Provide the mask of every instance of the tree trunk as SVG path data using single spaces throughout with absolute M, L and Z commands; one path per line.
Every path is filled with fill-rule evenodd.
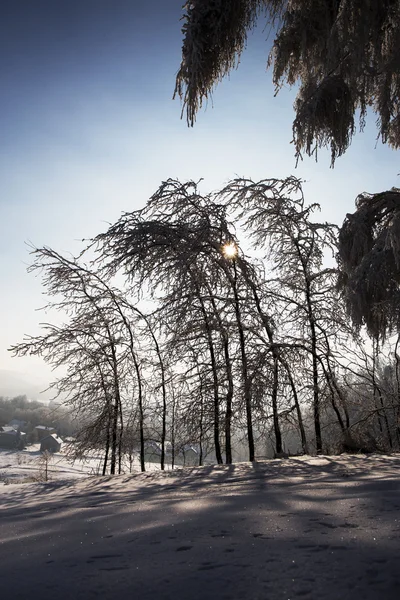
M 121 402 L 119 384 L 117 355 L 114 340 L 107 325 L 106 327 L 110 344 L 114 384 L 114 392 L 115 396 L 112 417 L 111 444 L 111 457 L 110 472 L 113 476 L 116 471 L 116 466 L 118 442 L 118 422 L 119 412 L 121 408 Z
M 167 407 L 166 394 L 165 377 L 164 366 L 160 355 L 161 374 L 162 384 L 162 400 L 163 404 L 162 417 L 162 425 L 161 448 L 161 470 L 165 470 L 165 456 L 166 434 L 166 427 Z
M 311 340 L 312 368 L 313 390 L 313 413 L 315 433 L 316 453 L 318 454 L 322 454 L 322 439 L 320 417 L 320 408 L 319 385 L 318 365 L 317 346 L 317 339 L 315 323 L 311 299 L 310 281 L 306 278 L 306 298 L 308 318 L 310 327 Z
M 309 450 L 304 425 L 301 409 L 299 401 L 296 387 L 292 376 L 290 368 L 286 361 L 280 355 L 280 360 L 285 368 L 288 376 L 289 382 L 291 387 L 297 415 L 303 453 L 307 455 L 309 454 Z
M 107 410 L 108 415 L 107 416 L 107 425 L 106 440 L 106 444 L 104 460 L 103 464 L 102 475 L 105 476 L 107 468 L 108 459 L 110 447 L 110 438 L 111 416 L 111 408 L 108 397 L 106 396 L 108 405 Z
M 203 423 L 204 415 L 204 407 L 203 396 L 201 393 L 200 406 L 200 411 L 199 432 L 199 466 L 203 466 L 203 445 L 204 427 Z
M 232 464 L 231 426 L 232 418 L 232 404 L 234 389 L 232 366 L 229 351 L 229 339 L 225 329 L 210 286 L 207 283 L 207 287 L 215 318 L 217 319 L 222 341 L 228 387 L 226 397 L 225 429 L 225 452 L 226 464 Z
M 116 473 L 117 447 L 117 439 L 118 421 L 118 417 L 119 403 L 116 395 L 112 412 L 111 433 L 111 453 L 110 470 L 110 474 L 113 475 Z
M 107 467 L 108 458 L 110 446 L 110 436 L 109 427 L 107 430 L 107 435 L 105 453 L 104 460 L 103 464 L 102 475 L 105 476 Z
M 377 404 L 376 397 L 378 397 L 380 406 L 382 410 L 383 416 L 383 420 L 385 424 L 386 433 L 389 444 L 390 449 L 393 450 L 393 443 L 388 420 L 385 407 L 383 401 L 382 392 L 376 381 L 376 375 L 375 377 L 376 369 L 376 359 L 378 352 L 377 348 L 377 344 L 374 340 L 373 349 L 373 366 L 372 373 L 373 391 L 375 402 L 375 407 Z M 381 416 L 379 411 L 378 416 L 380 425 L 381 433 L 383 433 L 383 428 L 381 422 Z
M 120 403 L 119 412 L 120 428 L 119 432 L 118 453 L 118 474 L 122 474 L 122 466 L 123 446 L 123 441 L 124 427 L 123 422 L 122 407 Z
M 232 454 L 231 433 L 232 411 L 232 404 L 234 388 L 233 381 L 232 370 L 232 366 L 230 360 L 228 343 L 228 339 L 226 337 L 224 340 L 224 351 L 226 367 L 227 371 L 228 383 L 228 389 L 226 397 L 226 404 L 225 427 L 225 446 L 226 464 L 232 464 Z
M 175 394 L 173 390 L 172 393 L 172 412 L 171 433 L 171 468 L 173 471 L 175 464 L 175 411 Z
M 327 369 L 325 367 L 322 357 L 320 357 L 320 363 L 323 369 L 325 377 L 331 393 L 331 403 L 337 417 L 339 425 L 343 433 L 350 428 L 350 417 L 347 408 L 344 396 L 338 384 L 337 383 L 335 374 L 332 368 L 330 359 L 331 353 L 329 340 L 325 330 L 319 327 L 320 331 L 323 333 L 327 347 L 325 359 L 326 359 Z M 335 392 L 338 397 L 345 414 L 346 424 L 344 422 L 339 409 L 335 401 Z
M 155 346 L 156 351 L 160 366 L 161 376 L 162 402 L 162 420 L 161 443 L 161 451 L 160 464 L 161 470 L 165 470 L 165 459 L 166 453 L 165 449 L 166 441 L 166 429 L 167 407 L 166 392 L 165 369 L 164 362 L 161 353 L 159 345 L 156 337 L 153 332 L 153 330 L 146 317 L 146 323 L 148 327 Z
M 246 416 L 249 456 L 249 461 L 252 462 L 255 460 L 255 450 L 252 417 L 252 400 L 251 381 L 248 374 L 248 367 L 246 350 L 245 345 L 245 338 L 241 315 L 239 299 L 237 287 L 237 277 L 236 258 L 233 261 L 234 273 L 233 287 L 234 299 L 234 305 L 239 337 L 240 348 L 242 368 L 242 373 L 244 388 L 244 395 L 246 411 Z
M 141 374 L 140 370 L 140 366 L 137 359 L 136 354 L 132 351 L 132 356 L 134 364 L 138 385 L 138 396 L 139 418 L 140 447 L 140 457 L 141 471 L 144 472 L 145 470 L 145 453 L 144 424 L 144 418 L 143 395 L 143 390 Z
M 268 340 L 272 347 L 273 367 L 273 384 L 271 396 L 271 400 L 273 412 L 273 422 L 275 438 L 275 449 L 277 454 L 283 451 L 281 430 L 279 421 L 278 404 L 279 369 L 279 355 L 274 344 L 274 337 L 269 318 L 262 310 L 261 303 L 255 283 L 248 275 L 245 269 L 242 267 L 242 273 L 245 278 L 246 282 L 251 288 L 257 311 L 261 319 L 261 321 L 267 334 Z
M 213 380 L 214 410 L 214 442 L 216 458 L 218 464 L 222 464 L 223 462 L 220 443 L 220 436 L 219 425 L 220 413 L 219 415 L 220 407 L 219 388 L 217 363 L 214 348 L 214 343 L 212 337 L 212 332 L 209 319 L 199 287 L 196 284 L 196 290 L 200 304 L 205 327 L 208 346 L 210 355 L 210 358 Z
M 398 335 L 396 342 L 395 348 L 396 376 L 396 398 L 397 410 L 395 411 L 396 433 L 399 446 L 400 444 L 400 361 L 398 353 L 398 348 L 400 340 L 400 335 Z
M 335 386 L 334 381 L 334 375 L 331 370 L 328 357 L 327 359 L 328 372 L 321 358 L 320 357 L 320 361 L 330 393 L 330 399 L 332 407 L 336 415 L 342 433 L 346 432 L 346 428 L 341 415 L 338 407 L 335 401 L 335 393 L 338 393 L 338 386 Z

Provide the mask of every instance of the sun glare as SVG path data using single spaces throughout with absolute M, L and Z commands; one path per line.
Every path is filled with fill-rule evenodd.
M 226 258 L 231 259 L 235 258 L 237 256 L 238 252 L 237 245 L 232 242 L 230 242 L 223 245 L 222 250 L 223 253 Z

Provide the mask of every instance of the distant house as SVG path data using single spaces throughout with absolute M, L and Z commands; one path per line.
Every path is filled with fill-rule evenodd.
M 39 441 L 50 435 L 56 434 L 56 429 L 53 427 L 46 426 L 42 425 L 39 425 L 35 427 L 35 432 L 37 432 L 38 437 Z
M 192 445 L 187 445 L 182 447 L 179 455 L 180 462 L 182 462 L 183 466 L 194 466 L 198 465 L 199 457 L 199 453 L 196 447 Z
M 183 446 L 177 450 L 174 457 L 174 461 L 176 465 L 189 466 L 194 466 L 198 465 L 199 459 L 199 451 L 195 445 L 189 444 Z M 149 441 L 145 443 L 145 462 L 159 462 L 161 455 L 161 443 L 154 441 Z M 166 440 L 165 447 L 165 460 L 168 465 L 172 462 L 172 444 Z
M 63 440 L 56 435 L 52 434 L 47 436 L 41 440 L 40 451 L 43 452 L 47 450 L 47 451 L 52 452 L 59 452 L 61 449 L 61 447 Z
M 145 451 L 144 455 L 146 463 L 147 462 L 159 462 L 161 454 L 161 445 L 157 442 L 153 441 L 149 441 L 145 443 Z
M 162 448 L 160 442 L 152 440 L 148 440 L 150 441 L 145 442 L 145 461 L 159 463 L 161 458 Z M 171 462 L 172 445 L 169 441 L 165 441 L 165 459 L 166 463 Z M 138 452 L 139 455 L 139 449 Z
M 13 418 L 8 424 L 8 426 L 12 427 L 16 430 L 24 431 L 23 430 L 27 428 L 28 422 L 26 421 L 15 418 Z
M 10 426 L 4 426 L 0 428 L 0 447 L 10 449 L 18 449 L 22 450 L 25 446 L 26 442 L 26 434 L 19 431 Z

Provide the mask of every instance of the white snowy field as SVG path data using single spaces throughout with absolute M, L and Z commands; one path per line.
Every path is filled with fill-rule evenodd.
M 43 479 L 43 463 L 41 460 L 40 444 L 34 444 L 20 451 L 10 450 L 0 448 L 0 486 L 5 482 L 6 484 L 29 483 L 30 480 L 39 479 Z M 63 451 L 53 454 L 48 465 L 48 476 L 50 480 L 65 481 L 101 474 L 103 465 L 104 454 L 100 453 L 92 452 L 83 459 L 72 462 L 69 458 L 66 451 L 62 450 Z M 147 463 L 145 467 L 149 470 L 159 470 L 159 464 L 151 463 Z M 132 465 L 132 471 L 140 471 L 140 462 L 136 458 Z M 127 460 L 123 466 L 125 471 L 129 471 L 129 465 Z
M 20 484 L 0 485 L 0 597 L 19 599 L 39 597 L 43 600 L 114 599 L 123 595 L 130 599 L 151 600 L 207 599 L 284 600 L 302 599 L 345 600 L 398 600 L 400 596 L 400 456 L 361 456 L 311 457 L 179 470 L 175 471 L 54 481 L 47 484 Z
M 10 483 L 28 482 L 30 479 L 41 478 L 42 465 L 40 459 L 42 455 L 40 451 L 40 444 L 34 444 L 21 451 L 9 450 L 0 448 L 0 490 L 3 482 Z M 73 463 L 67 459 L 67 455 L 63 452 L 53 454 L 51 461 L 48 463 L 48 472 L 49 478 L 53 480 L 82 478 L 101 472 L 102 460 L 101 456 L 94 453 L 83 461 L 77 461 Z

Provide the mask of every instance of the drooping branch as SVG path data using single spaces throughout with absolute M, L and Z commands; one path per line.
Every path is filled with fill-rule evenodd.
M 385 339 L 387 335 L 399 330 L 400 322 L 400 190 L 394 188 L 386 192 L 375 194 L 361 194 L 356 200 L 356 212 L 347 215 L 340 232 L 339 241 L 339 265 L 341 269 L 341 278 L 340 283 L 353 323 L 358 329 L 365 324 L 372 337 Z
M 377 116 L 377 128 L 382 141 L 398 149 L 400 144 L 400 2 L 391 0 L 232 0 L 192 0 L 185 5 L 183 32 L 182 62 L 177 75 L 175 93 L 181 97 L 189 126 L 193 124 L 202 103 L 209 98 L 215 86 L 237 66 L 250 32 L 261 19 L 276 32 L 268 63 L 273 69 L 273 79 L 277 93 L 285 83 L 298 86 L 293 131 L 297 159 L 304 153 L 317 156 L 318 148 L 329 147 L 332 163 L 348 149 L 355 131 L 355 114 L 359 111 L 360 130 L 364 127 L 367 110 L 371 109 Z

